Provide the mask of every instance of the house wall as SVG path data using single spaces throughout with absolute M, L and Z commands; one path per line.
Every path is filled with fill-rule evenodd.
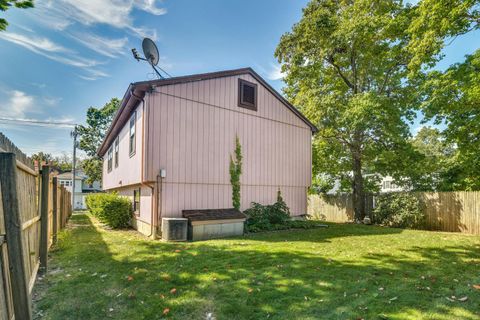
M 151 198 L 152 192 L 151 188 L 146 186 L 142 186 L 137 184 L 126 187 L 120 188 L 116 190 L 120 196 L 128 197 L 133 203 L 133 198 L 134 190 L 140 188 L 140 212 L 134 215 L 133 222 L 133 226 L 139 231 L 145 234 L 149 234 L 151 230 L 151 217 L 152 207 Z
M 143 125 L 142 127 L 143 109 L 141 102 L 136 109 L 137 113 L 136 122 L 136 151 L 134 155 L 130 157 L 129 150 L 129 122 L 128 120 L 119 133 L 119 163 L 118 167 L 115 167 L 115 156 L 113 157 L 112 170 L 108 173 L 108 152 L 104 155 L 103 164 L 103 189 L 107 191 L 141 182 L 142 145 L 142 135 Z
M 243 173 L 241 177 L 241 210 L 247 209 L 252 201 L 268 204 L 275 202 L 277 190 L 281 189 L 284 198 L 294 215 L 307 213 L 307 189 L 311 181 L 311 129 L 280 101 L 250 75 L 242 75 L 157 87 L 154 92 L 147 94 L 148 122 L 146 136 L 146 156 L 145 179 L 153 182 L 161 169 L 166 169 L 166 177 L 163 182 L 161 197 L 161 214 L 165 217 L 181 216 L 181 209 L 200 209 L 232 207 L 229 168 L 229 159 L 234 150 L 235 136 L 238 135 L 243 148 Z M 238 77 L 258 84 L 258 112 L 238 107 Z

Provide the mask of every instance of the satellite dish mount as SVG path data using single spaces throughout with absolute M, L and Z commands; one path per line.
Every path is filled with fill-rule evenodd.
M 157 47 L 153 41 L 148 38 L 144 38 L 142 42 L 142 46 L 144 57 L 141 57 L 135 48 L 132 49 L 133 57 L 138 61 L 142 60 L 147 61 L 160 79 L 166 79 L 157 69 L 157 68 L 164 72 L 166 75 L 171 76 L 161 68 L 157 66 L 159 61 L 159 52 Z

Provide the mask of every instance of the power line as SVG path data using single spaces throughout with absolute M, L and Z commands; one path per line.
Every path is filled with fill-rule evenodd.
M 78 124 L 67 122 L 54 121 L 42 120 L 30 119 L 12 118 L 0 117 L 0 122 L 13 122 L 20 123 L 28 125 L 51 126 L 49 127 L 55 126 L 62 127 L 75 128 Z

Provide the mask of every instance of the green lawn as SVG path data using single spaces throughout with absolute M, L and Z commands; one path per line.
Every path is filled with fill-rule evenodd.
M 164 243 L 147 239 L 133 231 L 111 231 L 103 229 L 91 216 L 81 214 L 72 216 L 69 229 L 60 236 L 58 246 L 52 251 L 48 275 L 36 285 L 34 309 L 37 316 L 46 319 L 179 319 L 480 319 L 480 291 L 473 286 L 480 283 L 480 237 L 452 234 L 394 229 L 357 225 L 332 225 L 327 229 L 320 229 L 266 233 L 225 240 L 218 240 L 190 243 Z

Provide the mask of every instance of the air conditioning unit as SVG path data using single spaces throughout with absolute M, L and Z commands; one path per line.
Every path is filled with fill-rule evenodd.
M 162 218 L 162 240 L 169 241 L 187 241 L 188 219 L 184 218 Z

